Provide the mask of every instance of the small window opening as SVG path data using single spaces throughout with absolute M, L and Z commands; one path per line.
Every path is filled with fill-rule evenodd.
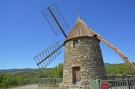
M 77 46 L 78 44 L 78 39 L 74 39 L 73 42 L 73 46 Z

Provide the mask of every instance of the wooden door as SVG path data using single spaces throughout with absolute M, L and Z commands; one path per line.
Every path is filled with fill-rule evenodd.
M 73 67 L 73 83 L 75 84 L 79 82 L 80 82 L 81 78 L 80 71 L 80 67 Z

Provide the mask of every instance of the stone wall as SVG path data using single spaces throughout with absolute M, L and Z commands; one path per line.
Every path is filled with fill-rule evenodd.
M 74 67 L 79 66 L 80 67 L 81 75 L 81 86 L 85 86 L 84 87 L 90 83 L 88 82 L 92 79 L 104 79 L 106 75 L 106 73 L 104 65 L 101 51 L 99 43 L 99 40 L 93 37 L 84 37 L 80 38 L 75 38 L 78 39 L 78 44 L 77 46 L 73 46 L 73 40 L 70 40 L 65 43 L 65 53 L 64 62 L 63 79 L 63 85 L 68 86 L 73 85 L 72 67 Z M 85 88 L 83 89 L 87 89 L 89 88 Z

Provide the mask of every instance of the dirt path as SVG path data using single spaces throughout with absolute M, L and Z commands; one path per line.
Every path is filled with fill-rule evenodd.
M 11 89 L 45 89 L 43 88 L 38 88 L 38 85 L 28 85 L 26 86 L 19 87 L 13 88 L 8 88 Z
M 38 85 L 29 85 L 20 87 L 12 88 L 8 88 L 10 89 L 59 89 L 57 88 L 51 88 L 53 87 L 49 88 L 51 87 L 45 87 L 47 88 L 41 87 L 39 88 Z
M 38 85 L 28 85 L 26 86 L 19 87 L 13 88 L 8 88 L 11 89 L 38 89 Z

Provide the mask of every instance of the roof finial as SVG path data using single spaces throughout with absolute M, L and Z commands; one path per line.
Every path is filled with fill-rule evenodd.
M 78 19 L 79 21 L 80 18 L 80 12 L 79 7 L 77 11 Z

